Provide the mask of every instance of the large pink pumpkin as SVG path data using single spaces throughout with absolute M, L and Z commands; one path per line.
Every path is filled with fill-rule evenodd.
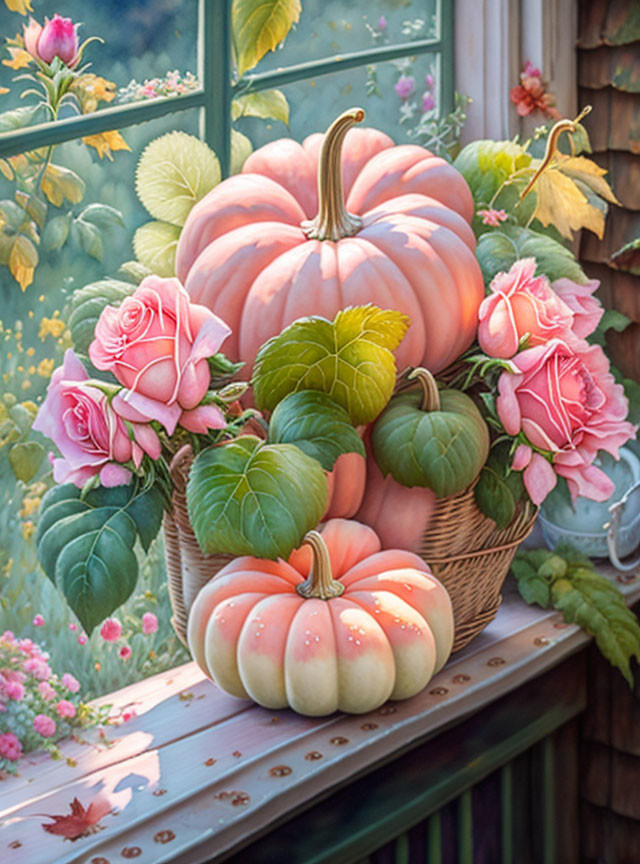
M 422 365 L 436 373 L 457 358 L 472 342 L 476 333 L 478 308 L 484 296 L 483 279 L 474 255 L 475 239 L 469 224 L 473 215 L 473 199 L 463 176 L 443 159 L 416 145 L 397 146 L 385 133 L 372 129 L 351 129 L 364 118 L 364 110 L 356 108 L 341 114 L 324 136 L 314 133 L 301 144 L 289 139 L 276 140 L 253 153 L 245 162 L 242 173 L 222 182 L 191 210 L 181 235 L 176 258 L 177 274 L 194 301 L 207 306 L 230 325 L 233 332 L 224 345 L 227 355 L 247 362 L 249 372 L 260 344 L 300 317 L 315 314 L 332 319 L 342 307 L 371 303 L 408 314 L 412 324 L 396 355 L 399 368 Z
M 422 559 L 409 552 L 397 550 L 380 551 L 380 541 L 370 527 L 338 518 L 325 523 L 321 533 L 309 532 L 304 546 L 294 551 L 288 562 L 263 560 L 245 556 L 230 563 L 200 591 L 189 613 L 188 644 L 197 663 L 223 690 L 273 709 L 289 706 L 304 715 L 321 716 L 338 710 L 364 714 L 390 699 L 408 698 L 421 691 L 450 655 L 454 631 L 450 597 Z

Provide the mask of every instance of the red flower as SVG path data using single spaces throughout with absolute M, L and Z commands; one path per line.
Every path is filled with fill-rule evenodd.
M 561 115 L 554 106 L 555 102 L 554 97 L 545 91 L 544 84 L 542 83 L 540 70 L 534 67 L 528 60 L 520 76 L 520 84 L 514 87 L 510 92 L 510 99 L 516 105 L 517 113 L 521 116 L 526 116 L 535 110 L 539 110 L 548 117 L 555 120 L 560 119 Z

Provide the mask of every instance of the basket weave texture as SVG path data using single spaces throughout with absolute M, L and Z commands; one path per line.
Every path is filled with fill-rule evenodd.
M 433 573 L 443 584 L 451 597 L 455 626 L 455 635 L 452 653 L 461 650 L 493 620 L 501 602 L 501 590 L 518 546 L 531 533 L 538 510 L 531 504 L 520 505 L 511 523 L 504 529 L 497 528 L 496 524 L 479 510 L 474 499 L 475 482 L 464 492 L 437 501 L 420 549 L 420 555 L 429 565 Z
M 430 566 L 434 574 L 445 586 L 452 600 L 455 628 L 454 652 L 464 647 L 495 617 L 501 601 L 500 591 L 518 546 L 532 530 L 537 511 L 531 504 L 522 508 L 508 527 L 502 530 L 480 512 L 475 503 L 472 486 L 459 495 L 438 499 L 419 553 Z M 172 624 L 180 639 L 186 644 L 188 612 L 198 592 L 232 557 L 225 555 L 204 555 L 200 549 L 189 519 L 186 500 L 186 487 L 193 454 L 188 444 L 176 454 L 171 463 L 173 491 L 170 511 L 164 517 L 165 550 L 169 590 L 173 613 Z

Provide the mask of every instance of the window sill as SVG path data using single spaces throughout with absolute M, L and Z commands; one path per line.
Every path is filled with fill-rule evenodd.
M 73 860 L 111 862 L 134 856 L 139 862 L 198 862 L 233 850 L 295 808 L 429 738 L 557 664 L 587 644 L 590 638 L 574 625 L 565 625 L 560 614 L 526 606 L 510 586 L 497 618 L 479 637 L 453 658 L 421 695 L 362 716 L 337 715 L 319 720 L 300 717 L 287 710 L 271 712 L 223 694 L 210 684 L 192 662 L 98 700 L 123 712 L 135 709 L 136 717 L 111 731 L 108 747 L 92 729 L 84 744 L 69 740 L 61 745 L 63 760 L 57 763 L 40 754 L 27 761 L 20 776 L 0 783 L 0 847 L 3 861 L 43 864 Z M 41 830 L 42 814 L 65 814 L 76 796 L 85 807 L 101 793 L 115 809 L 100 822 L 104 830 L 71 843 Z M 639 576 L 621 587 L 631 604 L 640 599 Z M 615 579 L 615 570 L 602 566 L 601 570 Z

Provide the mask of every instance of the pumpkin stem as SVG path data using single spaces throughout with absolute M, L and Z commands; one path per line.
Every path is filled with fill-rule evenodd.
M 410 379 L 417 379 L 421 385 L 423 390 L 423 397 L 421 407 L 422 411 L 440 411 L 440 397 L 438 387 L 434 377 L 430 371 L 422 367 L 418 367 L 411 372 L 408 377 Z
M 301 228 L 309 239 L 328 240 L 337 241 L 344 237 L 352 236 L 358 232 L 362 226 L 362 219 L 346 210 L 344 199 L 341 161 L 344 138 L 351 127 L 364 119 L 365 113 L 362 108 L 352 108 L 340 115 L 331 125 L 326 132 L 320 153 L 318 168 L 318 212 L 315 219 L 303 222 Z
M 329 554 L 325 541 L 319 532 L 312 530 L 306 534 L 303 543 L 311 547 L 313 554 L 313 563 L 308 578 L 296 587 L 297 592 L 306 599 L 315 598 L 326 600 L 339 596 L 345 591 L 345 585 L 333 579 Z

